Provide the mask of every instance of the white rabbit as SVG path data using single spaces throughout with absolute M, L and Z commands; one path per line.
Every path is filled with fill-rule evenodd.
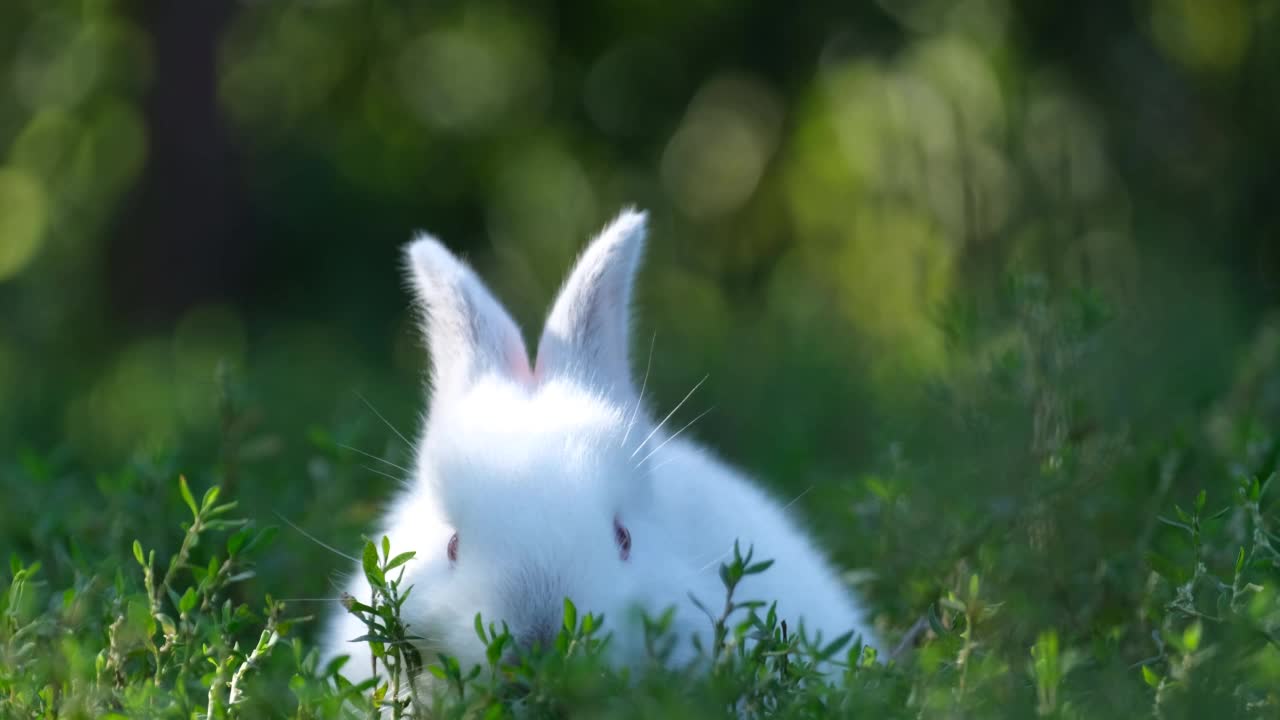
M 692 634 L 699 633 L 708 647 L 711 621 L 690 599 L 690 593 L 710 609 L 723 607 L 724 591 L 717 567 L 731 558 L 735 541 L 776 563 L 765 573 L 746 577 L 735 594 L 739 600 L 776 600 L 779 617 L 830 640 L 852 629 L 873 647 L 879 647 L 864 613 L 822 555 L 781 506 L 744 477 L 684 436 L 674 437 L 645 412 L 632 379 L 628 353 L 629 303 L 646 233 L 646 214 L 628 209 L 603 230 L 580 257 L 549 313 L 532 370 L 518 327 L 473 272 L 432 237 L 420 236 L 405 251 L 432 363 L 430 408 L 421 433 L 412 474 L 376 537 L 389 536 L 392 551 L 417 551 L 405 567 L 404 586 L 414 586 L 401 614 L 429 662 L 439 651 L 456 656 L 464 668 L 483 661 L 485 651 L 473 628 L 477 611 L 488 621 L 505 621 L 518 642 L 549 641 L 559 628 L 566 596 L 583 612 L 603 614 L 616 662 L 628 665 L 642 660 L 642 634 L 635 609 L 654 615 L 675 606 L 676 660 L 693 658 Z M 325 656 L 352 655 L 343 672 L 353 681 L 368 677 L 371 663 L 366 643 L 349 641 L 367 632 L 359 620 L 337 607 L 323 640 Z M 348 592 L 367 603 L 371 591 L 358 570 Z

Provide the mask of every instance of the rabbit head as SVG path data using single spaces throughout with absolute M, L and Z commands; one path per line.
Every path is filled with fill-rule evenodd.
M 644 242 L 646 215 L 628 210 L 606 227 L 579 258 L 550 311 L 532 368 L 516 324 L 474 273 L 433 238 L 421 237 L 407 247 L 406 257 L 431 363 L 430 402 L 410 482 L 411 500 L 393 513 L 392 528 L 410 528 L 416 556 L 405 582 L 416 587 L 403 611 L 414 633 L 462 660 L 480 660 L 484 651 L 472 627 L 477 611 L 488 622 L 505 622 L 519 643 L 548 645 L 559 628 L 566 596 L 583 611 L 614 617 L 642 600 L 645 586 L 661 571 L 661 535 L 649 514 L 648 470 L 639 449 L 650 429 L 632 382 L 628 357 L 628 324 L 633 280 Z

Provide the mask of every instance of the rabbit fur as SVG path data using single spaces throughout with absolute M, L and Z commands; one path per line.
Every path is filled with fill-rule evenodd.
M 392 551 L 417 551 L 404 568 L 402 587 L 414 586 L 401 615 L 429 660 L 440 651 L 455 656 L 465 669 L 484 661 L 484 648 L 474 630 L 474 616 L 507 624 L 518 643 L 548 645 L 561 623 L 564 598 L 571 598 L 581 613 L 604 614 L 614 662 L 640 664 L 645 650 L 637 610 L 656 616 L 674 605 L 677 643 L 671 662 L 693 659 L 695 632 L 707 647 L 712 623 L 690 598 L 691 594 L 709 608 L 720 608 L 725 594 L 717 569 L 731 557 L 735 541 L 776 562 L 768 571 L 742 580 L 736 598 L 776 601 L 779 617 L 829 639 L 852 630 L 867 644 L 879 648 L 864 611 L 818 549 L 778 502 L 685 435 L 674 436 L 644 410 L 629 364 L 629 319 L 633 282 L 646 240 L 646 214 L 626 209 L 591 242 L 564 283 L 546 321 L 532 369 L 518 327 L 473 271 L 432 237 L 421 235 L 403 253 L 431 360 L 430 399 L 410 475 L 375 537 L 389 536 Z M 336 607 L 321 639 L 324 656 L 351 655 L 343 674 L 356 682 L 371 675 L 368 645 L 350 641 L 368 632 L 357 618 Z M 368 603 L 371 591 L 358 568 L 346 591 Z

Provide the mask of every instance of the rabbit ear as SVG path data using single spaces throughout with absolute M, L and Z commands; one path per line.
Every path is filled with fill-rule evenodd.
M 421 233 L 404 251 L 410 283 L 417 298 L 422 328 L 431 357 L 433 388 L 439 393 L 464 388 L 479 375 L 492 372 L 528 383 L 532 378 L 527 352 L 519 331 L 513 320 L 466 263 L 454 256 L 437 239 Z
M 628 352 L 631 296 L 634 278 L 641 258 L 646 232 L 647 213 L 627 208 L 587 246 L 562 287 L 549 315 L 539 344 L 535 374 L 537 378 L 568 374 L 610 396 L 619 396 L 629 401 L 632 391 Z

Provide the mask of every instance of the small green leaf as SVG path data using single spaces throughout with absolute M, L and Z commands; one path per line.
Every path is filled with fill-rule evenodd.
M 577 628 L 577 614 L 576 607 L 567 596 L 564 600 L 564 606 L 563 625 L 566 630 L 571 633 L 575 632 Z
M 139 565 L 145 568 L 146 566 L 142 547 L 139 541 L 135 539 L 132 544 L 132 548 L 134 556 Z
M 878 476 L 870 475 L 863 479 L 865 485 L 870 492 L 883 502 L 890 502 L 893 498 L 893 492 L 888 483 Z
M 239 503 L 235 501 L 220 504 L 207 509 L 208 516 L 215 516 L 223 514 L 237 507 Z
M 184 501 L 193 513 L 193 517 L 199 517 L 199 512 L 196 503 L 188 485 L 188 483 L 184 475 L 179 475 L 179 483 L 180 493 Z
M 234 556 L 244 545 L 249 538 L 251 531 L 247 528 L 242 528 L 231 535 L 228 539 L 226 544 L 226 548 L 229 556 Z
M 1204 510 L 1207 497 L 1206 491 L 1202 489 L 1198 494 L 1195 501 L 1195 508 L 1198 513 Z
M 212 507 L 217 500 L 220 493 L 220 486 L 214 485 L 207 490 L 202 499 L 200 506 L 202 510 L 207 510 Z
M 503 648 L 506 643 L 507 638 L 504 636 L 495 639 L 493 642 L 486 641 L 486 660 L 491 668 L 497 667 L 501 658 Z
M 340 598 L 340 602 L 349 612 L 356 613 L 370 613 L 374 612 L 374 607 L 363 603 L 351 595 L 344 593 Z
M 1200 644 L 1202 636 L 1202 625 L 1198 620 L 1190 625 L 1184 630 L 1182 638 L 1183 645 L 1186 652 L 1195 652 L 1198 648 Z
M 181 614 L 185 614 L 194 609 L 198 601 L 198 597 L 195 592 L 194 588 L 189 587 L 181 598 L 178 605 Z
M 481 642 L 487 644 L 489 643 L 489 639 L 486 633 L 482 620 L 481 613 L 477 612 L 474 619 L 474 629 Z
M 382 550 L 382 556 L 384 560 L 390 557 L 390 544 L 389 537 L 384 535 L 381 542 Z
M 1242 570 L 1244 566 L 1246 557 L 1245 550 L 1242 545 L 1239 550 L 1238 557 L 1235 566 L 1235 573 L 1238 575 Z
M 844 647 L 853 637 L 854 631 L 849 631 L 833 640 L 819 651 L 817 657 L 818 660 L 826 660 L 832 657 Z
M 404 564 L 408 561 L 416 556 L 416 551 L 408 551 L 399 554 L 388 563 L 385 568 L 385 571 L 388 572 Z
M 269 546 L 279 531 L 279 526 L 266 526 L 251 540 L 247 544 L 243 549 L 244 554 L 249 554 L 251 551 Z
M 376 547 L 372 541 L 367 541 L 362 556 L 362 568 L 368 581 L 376 587 L 383 587 L 385 584 L 385 577 L 378 564 L 378 552 Z
M 877 650 L 871 646 L 863 646 L 862 667 L 872 667 L 876 665 L 878 654 Z
M 1142 665 L 1142 675 L 1145 682 L 1151 687 L 1156 688 L 1160 685 L 1162 678 L 1147 665 Z
M 1158 521 L 1168 525 L 1185 531 L 1190 534 L 1194 534 L 1195 530 L 1190 525 L 1167 518 L 1163 516 L 1157 516 Z

